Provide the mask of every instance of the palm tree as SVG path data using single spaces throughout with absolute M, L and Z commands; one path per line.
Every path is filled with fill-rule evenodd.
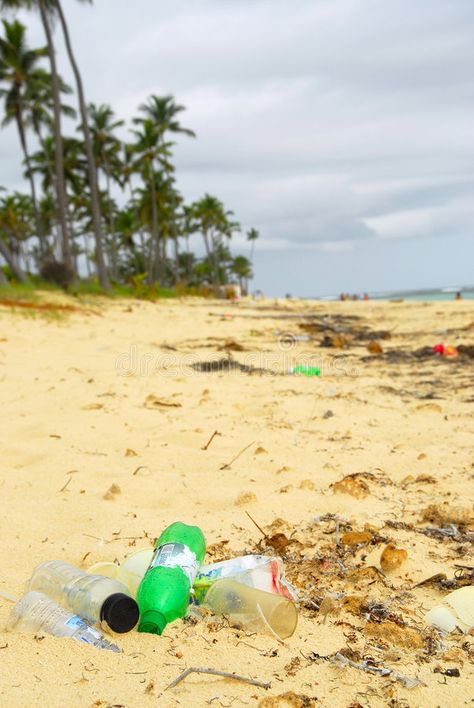
M 40 247 L 40 253 L 43 254 L 43 235 L 40 221 L 35 181 L 31 168 L 25 128 L 25 96 L 29 82 L 34 74 L 37 63 L 46 53 L 44 48 L 32 50 L 28 48 L 25 37 L 26 27 L 16 20 L 10 23 L 3 19 L 3 24 L 5 36 L 0 39 L 0 82 L 7 84 L 8 88 L 0 90 L 0 96 L 4 98 L 5 114 L 2 124 L 4 126 L 15 120 L 26 167 L 26 175 L 29 180 L 35 221 L 36 233 Z
M 133 165 L 136 170 L 140 172 L 150 196 L 151 217 L 150 224 L 150 235 L 147 261 L 148 271 L 148 283 L 152 283 L 157 270 L 159 278 L 163 276 L 163 267 L 160 256 L 158 203 L 157 184 L 158 166 L 165 166 L 168 155 L 167 145 L 162 143 L 161 138 L 152 119 L 134 119 L 134 123 L 141 125 L 139 130 L 133 130 L 136 140 L 133 145 L 133 149 L 136 156 Z
M 245 257 L 240 255 L 235 257 L 232 261 L 230 269 L 238 278 L 240 287 L 243 292 L 248 290 L 247 285 L 248 279 L 252 277 L 252 272 L 251 261 Z M 244 285 L 244 280 L 245 282 L 245 288 Z
M 67 219 L 67 206 L 65 185 L 64 181 L 63 150 L 61 124 L 60 94 L 55 52 L 52 35 L 51 22 L 53 12 L 57 9 L 56 0 L 0 0 L 0 10 L 5 11 L 9 10 L 34 9 L 39 11 L 47 42 L 47 54 L 50 62 L 51 72 L 51 83 L 53 99 L 55 160 L 57 202 L 58 206 L 58 216 L 61 233 L 62 258 L 67 267 L 72 267 L 71 247 Z
M 259 238 L 260 234 L 258 230 L 254 228 L 252 228 L 248 230 L 247 235 L 247 241 L 251 242 L 250 255 L 250 262 L 252 269 L 253 267 L 253 260 L 255 244 L 256 240 Z
M 137 118 L 133 121 L 137 124 L 147 121 L 151 121 L 155 128 L 158 144 L 164 145 L 167 134 L 183 134 L 193 138 L 197 135 L 191 130 L 182 126 L 177 119 L 178 114 L 185 110 L 184 106 L 175 103 L 174 97 L 170 95 L 162 97 L 155 95 L 151 95 L 146 102 L 139 106 L 139 111 L 144 114 L 144 118 Z M 179 278 L 179 258 L 178 231 L 176 223 L 176 212 L 178 201 L 178 193 L 172 190 L 171 195 L 172 199 L 171 208 L 172 236 L 174 244 L 174 250 L 175 266 L 174 271 L 176 284 Z M 171 179 L 171 173 L 174 169 L 169 162 L 166 167 L 168 174 L 168 178 Z M 167 143 L 170 148 L 172 143 Z M 170 151 L 168 156 L 171 157 Z
M 22 244 L 35 232 L 32 221 L 33 212 L 31 197 L 16 192 L 0 198 L 0 253 L 7 263 L 16 279 L 22 283 L 26 281 L 26 276 L 21 265 Z
M 220 255 L 222 252 L 223 238 L 231 238 L 233 232 L 239 230 L 240 226 L 237 222 L 231 221 L 232 211 L 226 211 L 223 203 L 213 196 L 206 194 L 203 198 L 191 205 L 191 223 L 190 228 L 195 232 L 200 232 L 203 237 L 207 258 L 212 268 L 212 277 L 214 286 L 218 285 L 220 278 Z
M 99 183 L 99 169 L 103 171 L 106 183 L 107 205 L 107 212 L 110 243 L 111 247 L 110 260 L 112 268 L 112 276 L 115 280 L 118 276 L 117 269 L 117 250 L 114 220 L 114 211 L 111 193 L 111 183 L 112 179 L 119 183 L 121 178 L 121 164 L 120 160 L 121 142 L 114 134 L 115 130 L 124 125 L 124 121 L 115 119 L 114 112 L 110 106 L 90 104 L 88 110 L 90 123 L 89 130 L 91 135 L 97 173 L 97 183 Z

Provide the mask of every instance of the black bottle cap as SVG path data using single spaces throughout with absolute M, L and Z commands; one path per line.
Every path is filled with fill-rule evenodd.
M 137 624 L 139 617 L 139 609 L 135 600 L 123 593 L 114 593 L 105 600 L 101 608 L 100 617 L 101 621 L 105 621 L 112 631 L 119 633 L 126 633 L 133 629 Z

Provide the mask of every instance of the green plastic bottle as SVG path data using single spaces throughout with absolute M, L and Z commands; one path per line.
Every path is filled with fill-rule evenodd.
M 290 368 L 289 373 L 299 375 L 304 375 L 308 377 L 316 377 L 320 375 L 320 370 L 318 367 L 308 366 L 294 366 L 296 367 Z
M 140 611 L 140 619 L 138 631 L 161 635 L 167 624 L 185 615 L 188 607 L 190 593 L 197 573 L 204 559 L 206 548 L 203 533 L 198 527 L 187 525 L 181 522 L 174 522 L 162 533 L 155 545 L 155 551 L 148 569 L 141 582 L 136 595 Z

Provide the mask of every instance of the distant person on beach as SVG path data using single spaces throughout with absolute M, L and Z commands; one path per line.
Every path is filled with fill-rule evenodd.
M 455 300 L 462 300 L 463 298 L 461 291 L 457 291 L 455 295 Z
M 369 300 L 369 296 L 368 293 L 364 293 L 363 298 L 364 301 L 368 301 Z

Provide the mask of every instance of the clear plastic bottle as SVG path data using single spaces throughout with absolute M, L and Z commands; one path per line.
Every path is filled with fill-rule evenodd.
M 72 614 L 42 593 L 31 591 L 26 594 L 16 603 L 11 612 L 5 627 L 5 631 L 32 632 L 43 632 L 54 636 L 69 637 L 78 641 L 118 653 L 122 651 L 117 645 L 105 639 L 101 632 L 90 626 L 80 617 Z
M 161 635 L 167 624 L 185 615 L 188 607 L 190 594 L 197 572 L 205 556 L 205 540 L 201 530 L 197 527 L 175 522 L 164 531 L 156 542 L 155 551 L 148 569 L 138 589 L 137 598 L 140 609 L 140 622 L 138 631 Z
M 97 575 L 92 575 L 84 572 L 65 562 L 55 560 L 46 562 L 36 567 L 27 585 L 26 590 L 35 590 L 43 593 L 62 606 L 66 607 L 92 624 L 105 622 L 112 631 L 119 633 L 129 632 L 137 624 L 139 616 L 138 605 L 124 585 L 116 580 Z

